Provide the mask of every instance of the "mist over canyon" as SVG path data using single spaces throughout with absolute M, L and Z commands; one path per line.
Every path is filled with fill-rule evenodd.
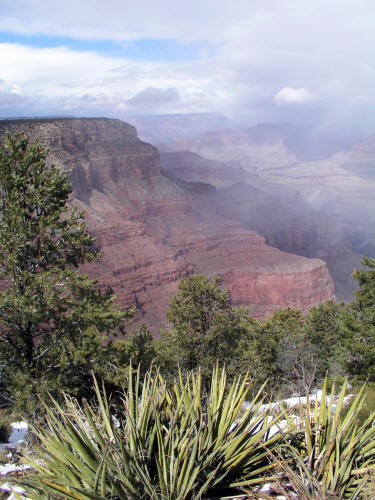
M 32 139 L 37 138 L 49 151 L 49 161 L 67 173 L 73 187 L 72 204 L 85 211 L 88 228 L 97 238 L 96 243 L 103 253 L 101 261 L 85 266 L 89 275 L 98 279 L 101 287 L 110 286 L 115 290 L 122 307 L 137 307 L 136 321 L 145 320 L 156 329 L 163 324 L 167 308 L 181 278 L 198 272 L 221 277 L 223 286 L 229 288 L 233 304 L 248 306 L 255 317 L 262 318 L 280 308 L 291 306 L 305 310 L 328 299 L 350 300 L 354 286 L 350 273 L 359 265 L 362 252 L 373 256 L 372 230 L 374 226 L 372 189 L 375 160 L 375 144 L 373 136 L 347 150 L 319 160 L 304 161 L 293 145 L 293 128 L 288 125 L 260 125 L 250 128 L 230 127 L 230 121 L 219 115 L 197 114 L 133 118 L 142 136 L 155 142 L 160 150 L 138 138 L 136 129 L 128 123 L 111 119 L 60 118 L 5 120 L 0 121 L 0 137 L 7 132 L 23 131 Z
M 97 238 L 96 243 L 103 253 L 102 259 L 97 263 L 85 266 L 90 276 L 98 278 L 101 287 L 110 286 L 115 290 L 122 307 L 136 306 L 138 310 L 136 320 L 144 319 L 155 327 L 162 326 L 171 297 L 176 292 L 180 278 L 196 272 L 220 276 L 224 287 L 229 288 L 233 303 L 248 306 L 255 317 L 261 318 L 280 308 L 291 306 L 305 310 L 326 300 L 334 298 L 334 284 L 325 262 L 318 257 L 334 256 L 351 252 L 350 247 L 334 222 L 317 217 L 315 223 L 309 208 L 296 227 L 289 215 L 299 212 L 305 201 L 298 197 L 296 202 L 281 200 L 252 184 L 229 185 L 223 190 L 197 179 L 189 180 L 178 175 L 178 168 L 161 168 L 159 154 L 155 147 L 139 140 L 134 127 L 118 120 L 100 119 L 65 119 L 4 120 L 0 124 L 0 135 L 22 130 L 32 139 L 36 138 L 49 149 L 49 161 L 67 173 L 73 185 L 73 196 L 71 203 L 84 211 L 89 229 Z M 278 212 L 279 221 L 266 216 L 269 204 L 274 207 L 273 213 Z M 240 197 L 249 200 L 239 209 Z M 246 176 L 246 166 L 235 167 Z M 302 223 L 310 217 L 310 225 Z M 190 171 L 194 174 L 194 163 Z
M 327 151 L 324 145 L 330 142 L 329 137 L 320 137 L 311 131 L 288 124 L 260 124 L 250 128 L 216 118 L 217 129 L 208 131 L 209 121 L 205 115 L 201 117 L 200 130 L 207 124 L 206 131 L 195 134 L 193 128 L 183 130 L 180 124 L 181 117 L 175 115 L 160 117 L 160 129 L 154 129 L 152 134 L 161 152 L 162 165 L 168 171 L 188 181 L 203 181 L 215 186 L 217 190 L 214 197 L 217 209 L 220 214 L 237 221 L 244 227 L 254 230 L 266 237 L 266 242 L 283 250 L 305 256 L 322 258 L 327 264 L 335 283 L 335 292 L 338 300 L 350 300 L 354 285 L 351 275 L 353 268 L 359 266 L 361 254 L 374 256 L 374 173 L 375 151 L 373 135 L 355 144 L 346 143 L 346 149 L 338 150 L 338 143 L 331 143 Z M 137 117 L 137 125 L 142 137 L 148 138 L 151 132 L 149 118 Z M 165 141 L 165 132 L 170 129 L 171 140 Z M 192 117 L 185 123 L 191 123 Z M 156 136 L 159 132 L 159 143 Z

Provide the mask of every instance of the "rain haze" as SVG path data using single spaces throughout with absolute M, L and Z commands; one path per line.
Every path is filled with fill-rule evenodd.
M 356 256 L 331 271 L 345 286 L 360 254 L 375 255 L 373 236 L 375 225 L 374 187 L 375 155 L 375 31 L 375 3 L 371 0 L 238 0 L 232 3 L 221 0 L 192 0 L 188 4 L 174 0 L 162 0 L 131 2 L 127 0 L 64 2 L 37 0 L 1 0 L 0 5 L 0 117 L 98 117 L 119 118 L 136 126 L 140 138 L 156 145 L 161 153 L 162 167 L 187 181 L 207 182 L 219 189 L 228 189 L 235 181 L 254 190 L 226 192 L 228 203 L 221 202 L 221 214 L 240 220 L 244 226 L 258 231 L 283 250 L 337 262 L 337 248 L 355 249 Z M 322 228 L 320 219 L 305 241 L 319 242 L 323 233 L 332 240 L 323 248 L 299 248 L 289 233 L 301 231 L 316 217 L 309 209 L 334 217 L 338 230 Z M 233 213 L 234 200 L 240 200 L 245 213 Z M 289 225 L 282 239 L 274 234 L 285 224 Z M 257 195 L 263 208 L 246 205 L 250 198 L 254 205 Z M 344 235 L 345 245 L 339 243 L 339 233 Z M 275 198 L 282 204 L 275 211 Z
M 304 499 L 375 498 L 375 0 L 0 0 L 0 442 L 0 476 L 0 499 L 75 498 L 167 499 L 292 498 Z M 11 423 L 11 417 L 26 416 L 32 431 L 25 422 Z
M 36 0 L 1 0 L 0 9 L 0 117 L 55 115 L 124 117 L 142 114 L 194 113 L 209 112 L 222 113 L 228 117 L 247 124 L 289 122 L 348 140 L 361 138 L 375 131 L 375 68 L 374 64 L 375 42 L 374 25 L 375 5 L 372 0 L 336 0 L 311 2 L 306 0 L 238 0 L 233 3 L 220 0 L 192 0 L 189 4 L 168 0 L 145 2 L 83 0 L 79 3 L 68 0 L 64 2 Z

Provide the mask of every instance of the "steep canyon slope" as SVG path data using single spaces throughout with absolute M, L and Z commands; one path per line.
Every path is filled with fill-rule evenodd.
M 162 325 L 171 296 L 176 292 L 180 278 L 195 272 L 203 272 L 210 276 L 221 275 L 224 287 L 229 287 L 233 303 L 247 305 L 256 317 L 262 317 L 281 307 L 292 306 L 305 310 L 312 306 L 333 297 L 333 284 L 324 262 L 318 259 L 311 259 L 283 252 L 266 244 L 264 237 L 217 213 L 207 193 L 212 191 L 207 185 L 176 182 L 161 172 L 158 152 L 154 147 L 139 140 L 135 128 L 119 120 L 99 119 L 47 119 L 43 120 L 17 120 L 0 122 L 0 136 L 4 136 L 5 131 L 23 131 L 32 138 L 36 138 L 49 149 L 49 161 L 65 171 L 73 183 L 73 197 L 71 203 L 85 211 L 88 227 L 97 237 L 97 246 L 104 252 L 101 261 L 87 267 L 88 274 L 99 279 L 100 286 L 112 286 L 124 307 L 137 306 L 139 321 L 143 318 L 156 327 Z
M 349 151 L 336 154 L 323 160 L 303 162 L 289 149 L 283 135 L 284 128 L 277 134 L 276 127 L 260 126 L 243 130 L 235 129 L 210 131 L 193 137 L 178 137 L 170 142 L 161 153 L 162 167 L 187 181 L 206 181 L 218 188 L 216 199 L 220 215 L 239 222 L 242 226 L 256 231 L 266 237 L 268 243 L 282 250 L 310 257 L 319 257 L 326 261 L 335 283 L 335 293 L 339 299 L 350 300 L 355 284 L 351 277 L 353 269 L 359 266 L 362 254 L 375 255 L 374 234 L 375 228 L 375 199 L 373 195 L 375 186 L 375 141 L 373 137 L 355 146 Z

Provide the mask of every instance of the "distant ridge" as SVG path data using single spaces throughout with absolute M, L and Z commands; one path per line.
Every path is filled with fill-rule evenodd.
M 21 120 L 37 120 L 41 119 L 42 120 L 47 119 L 45 120 L 52 119 L 59 119 L 70 118 L 74 118 L 73 116 L 67 115 L 46 115 L 48 116 L 43 116 L 37 117 L 39 116 L 25 117 L 0 117 L 1 122 L 2 121 Z
M 0 138 L 8 131 L 23 131 L 32 139 L 38 137 L 40 144 L 49 150 L 48 161 L 66 174 L 73 186 L 71 203 L 85 213 L 87 226 L 96 238 L 96 247 L 103 251 L 101 260 L 87 266 L 84 270 L 104 288 L 109 286 L 114 290 L 122 307 L 138 307 L 137 321 L 147 321 L 157 329 L 164 324 L 165 313 L 182 277 L 198 272 L 213 276 L 220 275 L 224 287 L 229 289 L 234 304 L 248 306 L 255 317 L 261 318 L 287 306 L 308 310 L 312 306 L 333 298 L 333 282 L 323 261 L 286 253 L 267 245 L 264 237 L 231 221 L 217 215 L 207 196 L 208 187 L 201 183 L 189 184 L 177 183 L 161 173 L 159 152 L 152 146 L 140 140 L 134 127 L 119 120 L 107 119 L 48 118 L 44 117 L 26 120 L 0 121 Z
M 65 116 L 61 116 L 58 115 L 54 116 L 31 117 L 9 117 L 1 118 L 0 116 L 0 122 L 18 122 L 16 123 L 29 122 L 33 121 L 36 122 L 44 121 L 65 120 L 75 120 L 84 119 L 88 120 L 93 119 L 105 119 L 105 117 L 93 117 L 85 118 L 87 117 Z

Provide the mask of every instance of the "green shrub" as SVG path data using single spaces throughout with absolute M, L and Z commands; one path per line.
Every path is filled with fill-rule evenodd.
M 246 412 L 239 418 L 239 412 L 251 389 L 247 376 L 238 377 L 228 384 L 225 370 L 214 369 L 209 394 L 203 394 L 201 372 L 182 377 L 181 373 L 170 390 L 158 370 L 149 371 L 141 383 L 139 368 L 135 375 L 130 366 L 126 388 L 122 395 L 123 404 L 115 419 L 111 414 L 110 403 L 105 393 L 100 391 L 96 383 L 97 408 L 87 405 L 80 405 L 67 395 L 63 407 L 54 401 L 47 411 L 46 425 L 35 430 L 40 442 L 35 457 L 30 463 L 39 474 L 21 482 L 30 498 L 129 499 L 144 498 L 176 500 L 183 499 L 218 498 L 224 492 L 262 482 L 270 474 L 273 466 L 268 459 L 269 451 L 275 451 L 280 443 L 280 436 L 269 437 L 269 429 L 282 417 L 270 418 L 268 411 L 259 409 L 262 403 L 261 392 L 249 403 Z
M 8 442 L 11 431 L 11 415 L 9 410 L 5 408 L 1 408 L 0 411 L 0 442 L 2 443 L 6 443 Z
M 374 414 L 375 410 L 375 383 L 370 381 L 365 387 L 363 391 L 363 385 L 359 386 L 355 386 L 350 389 L 350 392 L 355 395 L 362 391 L 364 396 L 363 403 L 358 411 L 358 420 L 360 423 L 364 423 L 370 415 Z M 350 408 L 349 406 L 344 407 L 344 412 Z

